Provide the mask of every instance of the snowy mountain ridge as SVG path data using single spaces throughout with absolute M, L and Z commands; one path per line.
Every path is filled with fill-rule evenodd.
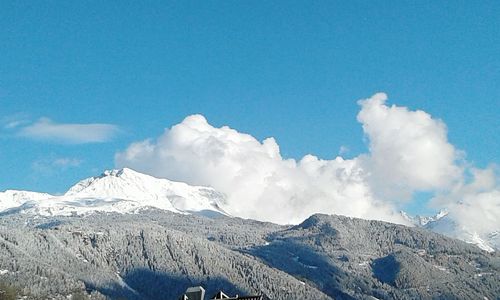
M 106 212 L 133 213 L 139 210 L 151 207 L 179 213 L 211 213 L 227 215 L 219 206 L 225 202 L 224 195 L 209 187 L 191 186 L 185 183 L 156 178 L 130 169 L 125 168 L 117 170 L 108 170 L 99 176 L 87 178 L 74 185 L 63 196 L 56 196 L 44 193 L 17 191 L 10 191 L 0 192 L 0 213 L 27 213 L 43 215 L 80 215 L 95 212 Z
M 53 197 L 52 195 L 45 193 L 17 190 L 7 190 L 0 193 L 0 211 L 2 211 L 14 207 L 19 206 L 28 201 L 39 200 L 48 198 Z
M 403 217 L 412 224 L 417 227 L 421 227 L 447 236 L 459 239 L 477 246 L 483 250 L 490 252 L 492 252 L 496 249 L 500 249 L 500 236 L 497 231 L 486 235 L 480 235 L 476 232 L 462 226 L 449 217 L 447 210 L 441 210 L 434 216 L 411 216 L 403 211 L 400 212 Z
M 136 213 L 149 208 L 154 208 L 184 214 L 197 214 L 209 216 L 220 215 L 228 215 L 223 208 L 226 202 L 224 195 L 209 187 L 197 186 L 192 186 L 185 183 L 167 180 L 140 173 L 128 168 L 104 171 L 101 175 L 82 180 L 74 185 L 65 193 L 59 196 L 27 191 L 7 190 L 0 193 L 0 216 L 15 213 L 45 216 L 61 216 L 86 215 L 97 212 L 110 213 Z M 401 210 L 401 215 L 410 223 L 417 227 L 420 227 L 474 244 L 484 250 L 491 252 L 500 249 L 500 234 L 497 232 L 481 235 L 460 226 L 450 218 L 447 211 L 443 210 L 436 215 L 431 217 L 421 216 L 411 216 Z
M 447 216 L 448 215 L 448 211 L 444 210 L 440 210 L 435 216 L 419 216 L 421 215 L 411 216 L 404 211 L 400 211 L 400 212 L 404 219 L 408 221 L 412 224 L 418 227 L 421 227 L 425 226 L 430 223 L 435 222 Z

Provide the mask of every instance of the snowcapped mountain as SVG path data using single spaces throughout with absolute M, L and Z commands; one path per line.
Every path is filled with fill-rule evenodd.
M 444 235 L 462 240 L 469 243 L 474 244 L 485 251 L 492 252 L 496 249 L 500 249 L 500 234 L 497 232 L 490 233 L 484 236 L 479 235 L 479 234 L 464 227 L 460 225 L 448 216 L 448 212 L 446 210 L 442 210 L 434 216 L 411 216 L 401 210 L 401 214 L 404 218 L 417 227 L 422 227 Z
M 43 215 L 79 215 L 94 212 L 107 212 L 132 213 L 145 208 L 151 207 L 181 213 L 216 214 L 227 214 L 218 206 L 225 202 L 224 196 L 213 189 L 208 187 L 194 186 L 179 182 L 157 178 L 126 168 L 118 170 L 106 170 L 102 175 L 85 179 L 72 186 L 63 196 L 54 196 L 49 194 L 20 191 L 7 191 L 0 193 L 0 213 L 27 213 Z
M 430 223 L 435 222 L 448 215 L 448 212 L 445 210 L 440 210 L 439 213 L 434 216 L 419 216 L 421 215 L 411 216 L 406 213 L 407 212 L 401 211 L 400 212 L 404 219 L 408 221 L 412 224 L 418 227 L 422 227 L 425 226 Z
M 428 223 L 423 227 L 425 228 L 441 234 L 462 240 L 469 243 L 477 245 L 480 248 L 486 251 L 491 252 L 495 251 L 495 249 L 500 249 L 500 237 L 497 233 L 493 232 L 486 235 L 481 235 L 474 231 L 469 230 L 469 228 L 462 226 L 447 216 L 445 216 L 437 220 Z
M 45 193 L 41 193 L 28 191 L 12 190 L 7 190 L 0 193 L 0 211 L 2 211 L 10 208 L 19 206 L 28 201 L 32 200 L 36 201 L 53 197 L 52 195 Z
M 135 213 L 148 208 L 153 208 L 185 214 L 218 215 L 228 215 L 221 207 L 226 204 L 224 195 L 209 187 L 191 186 L 185 183 L 156 178 L 130 169 L 125 168 L 118 170 L 109 170 L 98 176 L 85 179 L 77 183 L 62 195 L 57 196 L 48 194 L 27 191 L 7 190 L 0 193 L 0 216 L 17 213 L 46 216 L 60 216 L 85 215 L 97 212 Z M 412 224 L 452 237 L 457 238 L 476 245 L 482 249 L 490 252 L 500 248 L 500 232 L 493 232 L 483 236 L 459 226 L 449 215 L 447 211 L 441 211 L 435 216 L 430 217 L 420 216 L 411 216 L 401 210 L 401 215 Z

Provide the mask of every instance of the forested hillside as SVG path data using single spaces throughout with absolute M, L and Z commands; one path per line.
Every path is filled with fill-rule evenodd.
M 189 286 L 203 284 L 209 295 L 222 288 L 229 293 L 264 293 L 272 299 L 360 299 L 476 298 L 497 299 L 500 294 L 499 280 L 500 258 L 497 253 L 490 254 L 468 244 L 420 229 L 380 222 L 336 216 L 314 215 L 299 225 L 291 227 L 227 217 L 212 218 L 178 214 L 156 210 L 148 210 L 137 214 L 95 214 L 84 217 L 48 217 L 15 215 L 4 215 L 0 220 L 0 282 L 12 292 L 34 299 L 54 298 L 65 299 L 69 294 L 76 298 L 176 299 Z

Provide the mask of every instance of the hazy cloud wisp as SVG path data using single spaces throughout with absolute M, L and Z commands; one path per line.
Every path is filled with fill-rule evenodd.
M 68 169 L 78 167 L 82 164 L 83 160 L 77 158 L 63 157 L 57 158 L 51 158 L 41 159 L 34 161 L 31 165 L 31 167 L 34 172 L 46 175 L 49 175 L 59 171 L 64 171 Z
M 108 124 L 92 123 L 88 124 L 64 123 L 57 123 L 47 118 L 40 118 L 38 121 L 28 126 L 21 128 L 18 133 L 21 136 L 39 140 L 46 140 L 71 144 L 98 143 L 110 141 L 119 131 L 119 129 L 116 125 Z

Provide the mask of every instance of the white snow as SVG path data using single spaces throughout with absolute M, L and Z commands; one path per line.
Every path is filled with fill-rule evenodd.
M 494 252 L 496 247 L 497 249 L 500 245 L 495 240 L 495 239 L 488 236 L 480 236 L 477 232 L 471 231 L 469 229 L 459 225 L 451 219 L 444 217 L 436 221 L 430 223 L 424 228 L 427 228 L 438 233 L 444 234 L 444 235 L 456 238 L 475 245 L 481 249 L 490 252 Z
M 442 271 L 446 271 L 448 270 L 444 267 L 439 265 L 433 265 L 434 267 Z
M 119 273 L 120 272 L 116 272 L 115 274 L 119 282 L 118 282 L 120 286 L 127 289 L 136 295 L 139 295 L 139 293 L 134 289 L 127 284 L 122 278 Z
M 482 277 L 486 275 L 492 275 L 495 273 L 491 272 L 482 272 L 484 273 L 479 273 L 474 275 L 475 278 L 480 277 Z
M 49 194 L 21 191 L 10 191 L 0 192 L 0 212 L 15 212 L 45 216 L 62 215 L 83 215 L 94 212 L 134 213 L 142 209 L 150 207 L 181 213 L 192 213 L 209 211 L 218 213 L 226 214 L 220 207 L 225 200 L 223 195 L 208 187 L 194 186 L 179 182 L 170 181 L 166 179 L 160 179 L 134 171 L 130 169 L 125 168 L 120 170 L 112 170 L 106 171 L 100 176 L 85 179 L 72 186 L 63 196 L 54 196 Z
M 20 206 L 27 201 L 32 200 L 40 200 L 49 198 L 54 196 L 46 193 L 42 193 L 27 191 L 11 190 L 7 190 L 0 193 L 0 211 L 2 211 L 14 207 Z
M 156 178 L 125 168 L 118 170 L 109 170 L 98 176 L 85 179 L 75 184 L 64 194 L 60 196 L 28 191 L 8 190 L 0 193 L 0 213 L 15 213 L 30 214 L 36 217 L 62 215 L 66 216 L 77 215 L 85 215 L 96 212 L 135 213 L 148 208 L 155 208 L 184 214 L 197 213 L 205 215 L 209 215 L 213 213 L 227 215 L 223 209 L 226 202 L 224 195 L 209 187 L 197 186 L 191 186 L 185 183 Z M 500 248 L 500 235 L 498 231 L 483 235 L 479 235 L 459 226 L 449 217 L 447 212 L 443 210 L 436 215 L 431 217 L 417 216 L 413 217 L 401 211 L 401 215 L 408 221 L 416 226 L 423 227 L 439 233 L 472 243 L 484 250 L 490 252 Z
M 421 256 L 425 256 L 427 252 L 426 251 L 425 249 L 418 249 L 417 252 L 418 255 Z
M 487 251 L 488 252 L 493 252 L 496 250 L 488 244 L 490 244 L 490 243 L 484 240 L 475 232 L 467 239 L 465 239 L 466 242 L 474 244 L 483 250 Z
M 444 210 L 440 210 L 439 213 L 434 216 L 422 216 L 418 215 L 414 216 L 415 217 L 409 215 L 405 212 L 404 211 L 400 211 L 400 213 L 404 219 L 405 219 L 415 226 L 422 227 L 432 222 L 435 222 L 439 220 L 448 215 L 448 211 Z
M 2 270 L 4 269 L 0 270 L 0 275 L 4 275 L 8 273 L 10 271 L 8 270 Z
M 495 250 L 500 248 L 500 239 L 497 232 L 493 232 L 482 236 L 477 233 L 457 224 L 454 220 L 448 217 L 448 212 L 442 209 L 437 215 L 429 217 L 416 216 L 414 217 L 410 216 L 403 211 L 401 211 L 401 215 L 412 224 L 418 227 L 422 227 L 444 235 L 462 240 L 475 245 L 481 249 L 490 252 L 494 252 Z

